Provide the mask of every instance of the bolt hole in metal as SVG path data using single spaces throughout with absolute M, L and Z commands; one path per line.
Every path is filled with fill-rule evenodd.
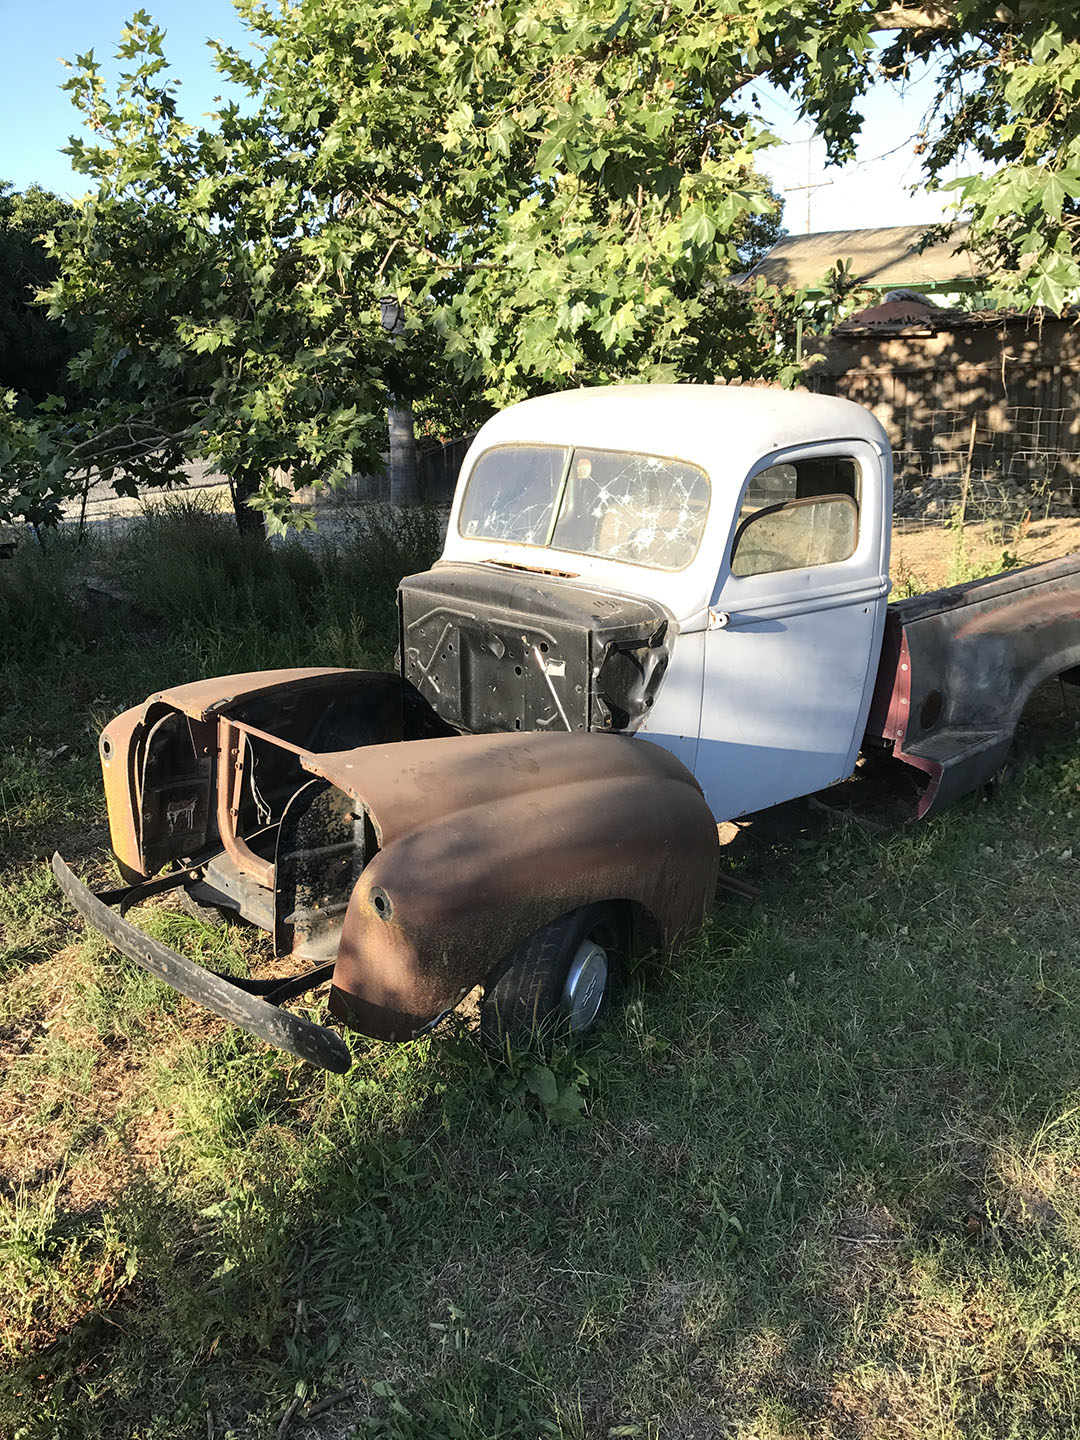
M 374 891 L 372 895 L 372 903 L 376 912 L 381 918 L 386 919 L 389 917 L 392 907 L 388 896 L 380 889 Z
M 587 1030 L 595 1021 L 602 1005 L 607 988 L 609 970 L 606 950 L 594 941 L 585 939 L 573 957 L 563 989 L 562 1002 L 570 1033 L 578 1034 Z

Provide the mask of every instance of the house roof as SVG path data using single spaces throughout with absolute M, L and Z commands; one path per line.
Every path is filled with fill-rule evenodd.
M 891 329 L 913 325 L 932 325 L 944 316 L 953 316 L 954 312 L 945 310 L 924 298 L 916 298 L 912 292 L 888 292 L 885 301 L 863 309 L 850 316 L 836 328 L 852 327 L 887 328 Z
M 972 282 L 980 277 L 968 253 L 958 250 L 967 234 L 967 225 L 956 225 L 949 240 L 928 245 L 920 254 L 919 247 L 928 227 L 913 225 L 795 235 L 782 238 L 746 277 L 747 284 L 762 276 L 772 285 L 797 288 L 814 286 L 840 261 L 850 262 L 855 277 L 862 285 L 885 289 L 922 286 L 946 288 Z
M 906 320 L 901 318 L 889 319 L 883 314 L 892 307 L 884 304 L 852 315 L 832 329 L 832 336 L 846 338 L 891 335 L 925 335 L 962 330 L 1018 327 L 1038 330 L 1047 323 L 1075 325 L 1080 322 L 1080 317 L 1068 307 L 1058 315 L 1040 306 L 1027 311 L 1010 308 L 965 311 L 937 306 L 927 306 L 924 315 Z

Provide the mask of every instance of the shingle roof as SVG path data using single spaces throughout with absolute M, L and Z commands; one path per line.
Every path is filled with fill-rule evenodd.
M 888 289 L 906 286 L 943 286 L 968 283 L 980 277 L 969 254 L 958 250 L 966 235 L 967 225 L 957 225 L 948 241 L 931 244 L 919 254 L 919 245 L 928 227 L 913 225 L 795 235 L 782 238 L 746 277 L 747 284 L 762 276 L 772 285 L 796 288 L 814 286 L 840 261 L 850 262 L 854 274 L 863 285 Z

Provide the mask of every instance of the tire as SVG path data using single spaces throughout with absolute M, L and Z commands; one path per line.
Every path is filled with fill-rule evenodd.
M 186 887 L 180 887 L 177 893 L 177 899 L 180 907 L 187 915 L 209 926 L 215 926 L 225 923 L 244 923 L 236 908 L 210 903 L 204 903 L 192 895 Z M 201 888 L 210 893 L 214 893 L 207 885 Z
M 480 1011 L 480 1037 L 487 1048 L 504 1053 L 508 1047 L 543 1049 L 556 1038 L 576 1037 L 591 1033 L 620 999 L 625 988 L 630 945 L 630 916 L 626 903 L 606 902 L 579 908 L 541 928 L 516 947 L 488 976 Z
M 992 778 L 987 788 L 991 799 L 1000 788 L 1011 784 L 1020 778 L 1028 767 L 1038 758 L 1041 748 L 1037 734 L 1027 725 L 1019 722 L 1013 735 L 1009 751 L 999 770 Z

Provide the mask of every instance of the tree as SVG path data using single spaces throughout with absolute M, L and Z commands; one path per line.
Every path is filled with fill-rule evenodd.
M 952 189 L 971 224 L 966 245 L 980 261 L 998 300 L 1026 307 L 1041 304 L 1058 311 L 1080 285 L 1077 242 L 1080 229 L 1080 113 L 1074 99 L 1080 87 L 1080 9 L 1050 0 L 1016 0 L 1011 6 L 987 0 L 936 0 L 930 4 L 865 5 L 841 2 L 807 44 L 780 43 L 769 66 L 771 77 L 795 95 L 827 140 L 831 159 L 847 158 L 860 123 L 858 100 L 877 78 L 904 83 L 915 61 L 930 62 L 937 86 L 921 128 L 913 138 L 928 187 Z M 941 179 L 947 167 L 967 161 L 973 174 L 947 184 Z
M 228 106 L 209 130 L 183 124 L 165 68 L 161 35 L 145 14 L 135 15 L 120 52 L 132 65 L 110 98 L 92 56 L 81 57 L 69 86 L 95 134 L 95 144 L 72 143 L 73 160 L 98 188 L 56 239 L 61 278 L 51 290 L 52 313 L 88 321 L 94 336 L 73 370 L 100 410 L 86 428 L 115 442 L 100 458 L 132 484 L 173 475 L 181 456 L 199 451 L 227 471 L 244 495 L 261 479 L 263 507 L 285 509 L 288 497 L 265 475 L 278 466 L 309 482 L 354 457 L 373 463 L 384 443 L 377 422 L 388 392 L 405 398 L 423 389 L 432 348 L 455 366 L 455 385 L 477 388 L 488 406 L 554 383 L 709 371 L 734 362 L 715 325 L 719 306 L 696 295 L 714 270 L 734 268 L 736 250 L 704 208 L 684 205 L 678 164 L 651 178 L 647 166 L 675 137 L 686 157 L 699 146 L 698 119 L 682 113 L 682 95 L 666 97 L 659 127 L 643 112 L 635 120 L 647 154 L 582 158 L 573 175 L 544 153 L 544 112 L 529 100 L 544 27 L 526 6 L 506 23 L 460 0 L 433 22 L 427 0 L 385 4 L 302 5 L 276 14 L 247 2 L 241 8 L 268 48 L 258 68 L 222 49 L 218 61 L 230 79 L 246 84 L 257 107 L 249 117 Z M 730 176 L 716 213 L 731 229 L 774 204 L 752 169 L 753 148 L 718 127 L 695 164 L 694 186 L 703 192 Z M 564 108 L 562 71 L 578 104 L 597 75 L 579 69 L 569 47 L 575 32 L 560 27 L 560 52 L 542 79 L 549 107 Z M 389 287 L 409 303 L 411 343 L 396 351 L 378 328 L 378 292 Z M 446 45 L 420 45 L 415 36 L 432 24 Z M 707 337 L 692 332 L 707 310 L 715 323 Z M 606 87 L 627 84 L 622 71 Z
M 247 502 L 264 484 L 268 505 L 285 509 L 289 492 L 270 475 L 282 467 L 303 485 L 348 467 L 352 452 L 377 453 L 382 365 L 377 354 L 389 345 L 357 322 L 358 288 L 346 283 L 350 258 L 339 255 L 304 196 L 304 170 L 263 116 L 250 124 L 231 106 L 212 129 L 188 127 L 178 115 L 175 83 L 166 76 L 160 33 L 141 12 L 126 32 L 120 54 L 133 63 L 110 101 L 92 56 L 81 57 L 70 85 L 96 136 L 95 145 L 72 142 L 73 163 L 97 185 L 54 240 L 61 277 L 48 292 L 52 315 L 81 318 L 93 338 L 71 366 L 85 401 L 77 422 L 96 463 L 122 489 L 175 481 L 186 458 L 206 456 L 231 479 L 240 525 L 260 524 Z
M 133 18 L 120 51 L 131 65 L 112 97 L 92 56 L 80 57 L 69 85 L 96 138 L 71 152 L 97 189 L 56 237 L 60 277 L 50 291 L 53 315 L 90 323 L 94 338 L 72 367 L 89 400 L 64 422 L 81 461 L 95 448 L 128 484 L 170 476 L 183 455 L 203 454 L 219 465 L 274 518 L 289 514 L 289 494 L 269 473 L 282 466 L 303 481 L 379 456 L 387 395 L 408 401 L 444 384 L 460 409 L 478 411 L 545 389 L 615 380 L 700 379 L 795 373 L 776 345 L 765 296 L 748 297 L 723 284 L 755 219 L 775 208 L 755 164 L 771 138 L 746 96 L 761 75 L 792 93 L 839 161 L 850 153 L 859 127 L 858 99 L 878 76 L 900 76 L 915 57 L 941 60 L 941 88 L 922 143 L 930 182 L 965 145 L 1001 168 L 961 190 L 1006 288 L 1048 300 L 1072 283 L 1074 203 L 1080 187 L 1071 93 L 1077 61 L 1077 21 L 1052 15 L 1049 3 L 1012 10 L 980 0 L 882 9 L 858 0 L 702 0 L 567 0 L 558 6 L 536 0 L 306 0 L 280 7 L 237 0 L 264 53 L 257 63 L 217 46 L 219 69 L 249 95 L 200 129 L 182 123 L 162 54 L 162 35 L 143 12 Z M 392 292 L 406 307 L 409 343 L 397 349 L 380 328 L 378 299 Z M 1019 222 L 999 224 L 1013 197 Z
M 37 402 L 66 389 L 66 368 L 75 348 L 75 339 L 58 324 L 49 321 L 42 308 L 35 304 L 35 294 L 55 279 L 56 265 L 45 252 L 45 235 L 70 215 L 70 204 L 35 184 L 22 193 L 15 192 L 10 184 L 0 181 L 0 390 L 11 389 L 27 402 Z
M 961 31 L 953 21 L 944 40 L 928 29 L 884 59 L 889 67 L 907 63 L 907 56 L 932 51 L 943 59 L 924 151 L 926 173 L 936 185 L 946 167 L 966 155 L 977 156 L 988 170 L 950 184 L 974 219 L 968 244 L 993 278 L 998 299 L 1023 305 L 1042 304 L 1056 313 L 1080 288 L 1080 139 L 1080 18 L 1074 6 L 1022 5 L 1007 25 L 988 23 Z
M 736 249 L 741 270 L 749 271 L 766 256 L 776 243 L 788 233 L 783 223 L 784 201 L 773 189 L 767 191 L 771 204 L 770 210 L 749 214 L 744 221 L 741 234 L 736 234 Z

